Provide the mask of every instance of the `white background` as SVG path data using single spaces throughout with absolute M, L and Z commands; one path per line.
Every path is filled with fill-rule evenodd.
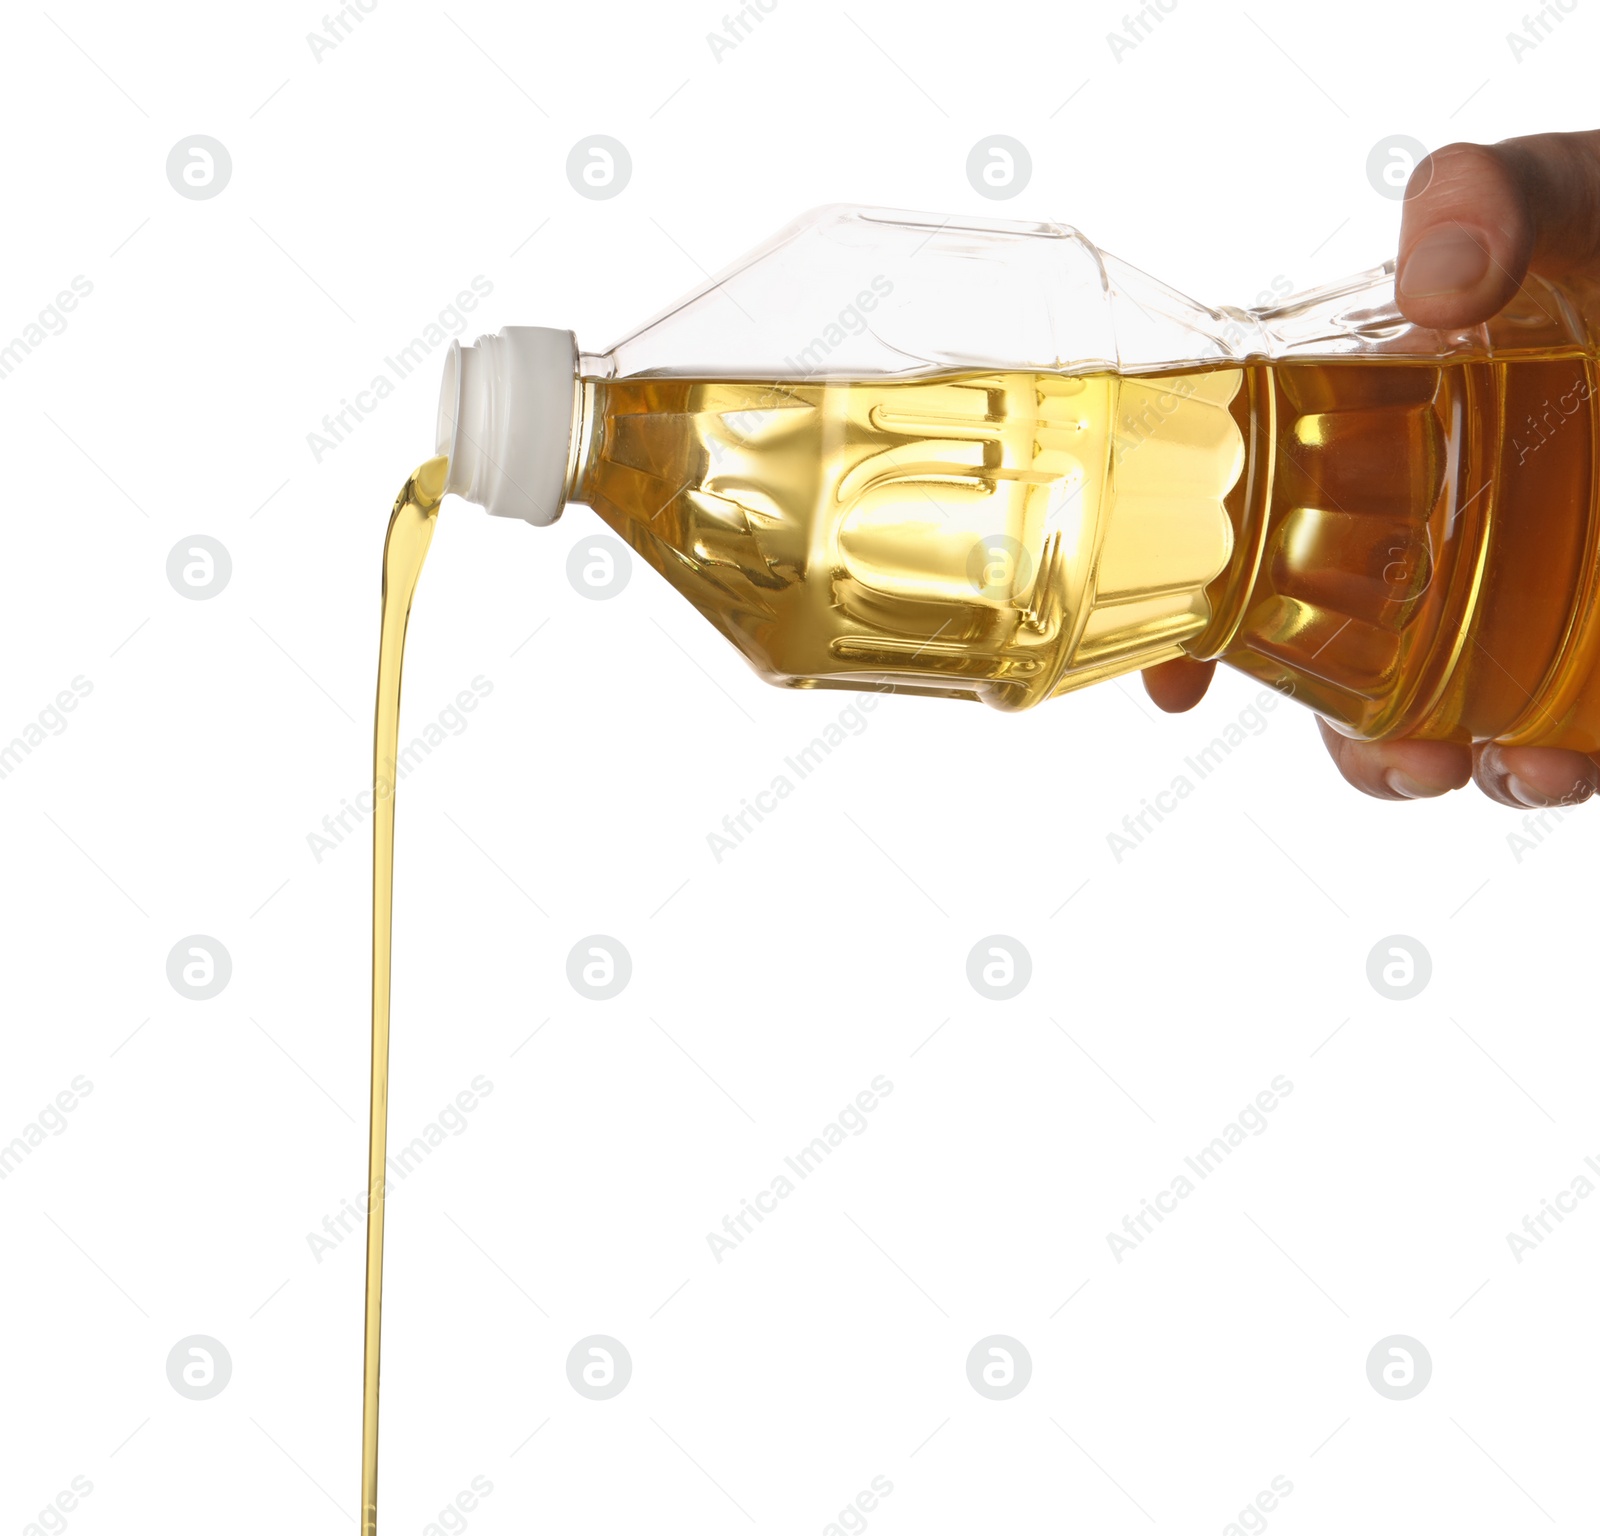
M 1505 1237 L 1600 1154 L 1591 1017 L 1593 813 L 1570 813 L 1518 859 L 1519 816 L 1464 792 L 1430 804 L 1371 803 L 1342 785 L 1305 714 L 1286 704 L 1131 855 L 1116 862 L 1106 837 L 1255 699 L 1256 685 L 1224 675 L 1194 715 L 1160 718 L 1130 680 L 1015 715 L 894 697 L 733 854 L 716 863 L 706 836 L 851 700 L 770 690 L 648 569 L 603 604 L 573 590 L 566 557 L 598 524 L 585 508 L 538 532 L 446 504 L 411 624 L 405 725 L 416 731 L 480 676 L 493 692 L 401 788 L 392 1137 L 408 1141 L 480 1073 L 493 1089 L 390 1200 L 382 1529 L 421 1532 L 478 1476 L 494 1491 L 441 1529 L 820 1533 L 877 1476 L 894 1492 L 843 1528 L 942 1536 L 982 1529 L 1223 1532 L 1276 1476 L 1294 1492 L 1243 1528 L 1306 1532 L 1593 1528 L 1598 1200 L 1585 1202 L 1519 1265 Z M 840 200 L 1073 221 L 1104 247 L 1212 303 L 1329 280 L 1391 254 L 1400 208 L 1367 180 L 1372 147 L 1588 126 L 1596 16 L 1582 0 L 1553 39 L 1515 57 L 1520 7 L 1179 3 L 1118 59 L 1123 3 L 1020 7 L 784 0 L 718 60 L 719 4 L 427 8 L 384 0 L 318 61 L 316 8 L 62 4 L 8 22 L 5 341 L 81 273 L 94 292 L 0 384 L 7 464 L 0 739 L 19 733 L 80 675 L 93 691 L 0 785 L 6 992 L 0 1142 L 20 1134 L 80 1074 L 93 1089 L 0 1185 L 0 1531 L 20 1532 L 78 1476 L 94 1490 L 49 1528 L 101 1532 L 348 1531 L 359 1497 L 360 1233 L 317 1258 L 307 1240 L 365 1181 L 369 824 L 317 861 L 307 836 L 368 781 L 381 533 L 394 492 L 431 445 L 436 356 L 317 462 L 306 438 L 480 274 L 493 285 L 465 335 L 519 322 L 569 327 L 597 351 L 811 204 Z M 720 1264 L 706 1237 L 880 1073 L 894 1084 L 866 1125 Z M 1294 1086 L 1255 1135 L 1121 1263 L 1106 1239 L 1278 1074 Z M 998 131 L 1030 147 L 1032 183 L 999 209 L 965 180 L 972 145 Z M 629 146 L 634 178 L 612 201 L 583 200 L 565 179 L 568 150 L 594 132 Z M 595 932 L 626 945 L 634 975 L 614 1001 L 585 1000 L 566 981 L 568 950 Z M 590 1333 L 621 1339 L 634 1361 L 626 1391 L 594 1403 L 568 1385 L 567 1352 Z M 986 1001 L 966 981 L 968 950 L 994 933 L 1028 948 L 1033 979 L 1012 1002 Z M 166 580 L 168 550 L 202 532 L 230 551 L 232 581 L 211 601 L 185 601 Z M 167 953 L 187 934 L 214 935 L 233 959 L 228 988 L 198 1003 L 168 985 Z M 967 1352 L 991 1333 L 1024 1342 L 1034 1366 L 1026 1391 L 992 1402 L 967 1383 Z M 232 180 L 214 200 L 180 198 L 164 174 L 169 149 L 197 133 L 228 147 Z M 1368 1385 L 1367 1353 L 1393 1333 L 1421 1340 L 1434 1362 L 1426 1391 L 1392 1402 Z M 1397 1004 L 1367 982 L 1368 952 L 1398 933 L 1432 955 L 1428 988 Z M 225 1344 L 233 1376 L 206 1402 L 168 1385 L 168 1351 L 196 1333 Z

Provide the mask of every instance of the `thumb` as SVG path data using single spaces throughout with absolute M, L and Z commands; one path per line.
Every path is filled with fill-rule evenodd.
M 1414 324 L 1449 330 L 1484 322 L 1508 303 L 1530 271 L 1551 277 L 1586 267 L 1600 268 L 1600 132 L 1543 134 L 1506 140 L 1491 146 L 1455 142 L 1434 152 L 1418 164 L 1407 187 L 1397 261 L 1396 299 L 1401 310 Z

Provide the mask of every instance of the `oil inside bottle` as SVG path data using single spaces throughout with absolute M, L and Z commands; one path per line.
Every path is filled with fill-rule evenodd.
M 961 373 L 899 381 L 762 381 L 656 377 L 589 380 L 580 456 L 571 488 L 674 584 L 771 681 L 794 687 L 885 688 L 978 699 L 1011 709 L 1173 656 L 1215 656 L 1294 695 L 1352 734 L 1514 741 L 1600 749 L 1600 622 L 1596 610 L 1594 361 L 1575 349 L 1436 362 L 1392 358 L 1263 364 L 1146 374 Z
M 1170 655 L 1205 623 L 1204 585 L 1226 565 L 1233 537 L 1223 500 L 1242 469 L 1243 445 L 1227 405 L 1239 386 L 1237 369 L 1143 381 L 1109 375 L 971 374 L 886 383 L 761 383 L 670 378 L 597 383 L 591 453 L 577 491 L 720 628 L 767 679 L 790 686 L 876 687 L 981 699 L 1011 709 L 1147 661 L 1153 644 Z

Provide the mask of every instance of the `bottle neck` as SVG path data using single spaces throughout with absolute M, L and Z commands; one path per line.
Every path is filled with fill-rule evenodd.
M 568 460 L 563 503 L 586 502 L 586 490 L 594 461 L 600 427 L 600 408 L 603 379 L 589 375 L 584 365 L 592 360 L 586 356 L 580 359 L 579 374 L 575 378 Z

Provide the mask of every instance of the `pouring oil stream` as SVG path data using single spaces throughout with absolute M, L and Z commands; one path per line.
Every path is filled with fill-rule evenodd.
M 448 459 L 438 456 L 418 467 L 396 498 L 385 542 L 379 661 L 375 714 L 373 782 L 374 804 L 372 960 L 372 1031 L 363 1382 L 361 1536 L 376 1536 L 379 1391 L 393 905 L 394 802 L 403 656 L 407 624 L 415 588 L 431 542 L 447 475 Z

